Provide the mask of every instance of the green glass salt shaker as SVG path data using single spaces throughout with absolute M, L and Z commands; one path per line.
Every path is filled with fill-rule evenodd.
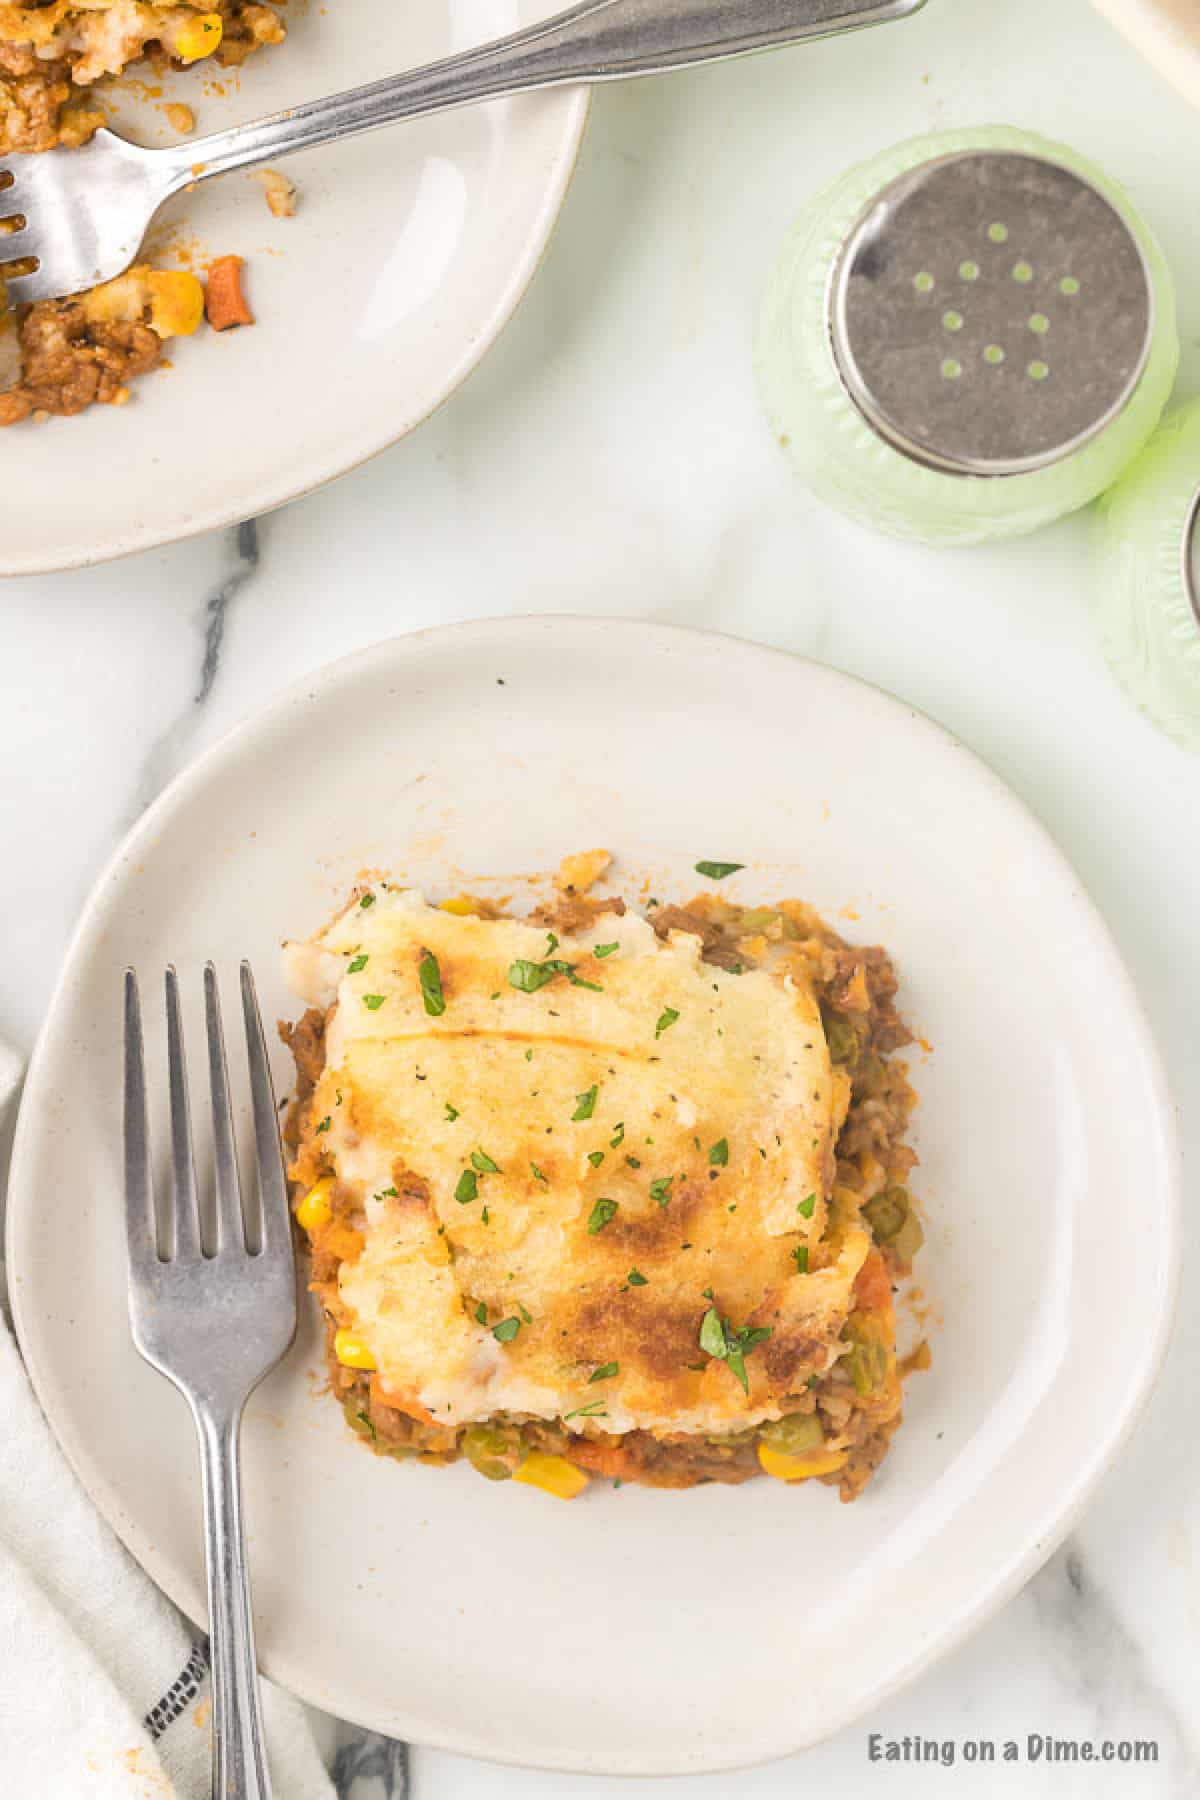
M 937 544 L 964 544 L 1023 534 L 1090 502 L 1113 482 L 1146 443 L 1166 404 L 1178 363 L 1174 297 L 1169 273 L 1153 235 L 1118 185 L 1075 151 L 1026 132 L 991 126 L 913 139 L 848 172 L 809 205 L 793 227 L 768 283 L 756 345 L 757 374 L 769 419 L 799 473 L 816 494 L 858 519 L 898 535 Z
M 1174 413 L 1161 426 L 1141 456 L 1105 498 L 1097 515 L 1095 609 L 1102 646 L 1114 672 L 1136 703 L 1155 723 L 1192 751 L 1200 751 L 1200 404 L 1199 400 Z

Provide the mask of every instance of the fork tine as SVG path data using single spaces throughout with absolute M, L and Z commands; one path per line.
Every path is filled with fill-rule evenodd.
M 5 286 L 9 308 L 28 303 L 32 303 L 41 298 L 52 297 L 52 293 L 40 279 L 38 272 L 6 279 Z
M 204 970 L 208 1055 L 214 1139 L 216 1206 L 216 1250 L 245 1250 L 245 1234 L 240 1185 L 229 1093 L 228 1075 L 215 966 L 209 961 Z
M 170 964 L 165 974 L 171 1128 L 173 1219 L 169 1252 L 175 1258 L 194 1260 L 200 1253 L 200 1234 L 185 1051 L 180 1014 L 177 972 Z
M 251 1083 L 261 1215 L 261 1243 L 264 1251 L 277 1250 L 291 1242 L 286 1178 L 279 1129 L 278 1112 L 264 1034 L 252 971 L 249 963 L 243 960 L 240 971 L 242 1003 Z
M 124 1072 L 124 1143 L 126 1236 L 131 1281 L 145 1274 L 157 1254 L 156 1232 L 149 1148 L 142 1023 L 136 972 L 130 967 L 125 974 L 124 1007 L 125 1065 Z

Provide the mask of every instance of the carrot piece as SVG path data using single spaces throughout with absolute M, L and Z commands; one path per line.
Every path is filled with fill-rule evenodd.
M 216 259 L 209 269 L 206 294 L 205 309 L 208 322 L 214 330 L 221 331 L 243 325 L 253 325 L 255 320 L 242 291 L 241 276 L 244 259 L 236 255 L 226 255 Z
M 891 1285 L 885 1262 L 877 1249 L 871 1249 L 856 1279 L 854 1294 L 855 1308 L 860 1311 L 883 1314 L 890 1313 L 892 1309 Z
M 628 1478 L 634 1474 L 636 1464 L 630 1452 L 617 1443 L 602 1443 L 593 1439 L 578 1438 L 572 1441 L 569 1460 L 597 1475 L 613 1478 Z

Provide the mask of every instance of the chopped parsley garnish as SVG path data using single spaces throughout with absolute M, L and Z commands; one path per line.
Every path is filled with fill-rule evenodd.
M 320 1133 L 329 1131 L 331 1127 L 331 1116 L 327 1115 L 316 1127 L 316 1133 Z
M 798 1203 L 798 1211 L 802 1217 L 809 1219 L 813 1216 L 816 1199 L 815 1192 L 809 1194 L 805 1199 Z
M 546 952 L 546 956 L 550 957 L 558 946 L 559 940 L 555 933 L 552 931 L 548 933 L 548 939 Z
M 432 951 L 424 950 L 419 965 L 419 980 L 426 1014 L 433 1016 L 441 1016 L 446 1011 L 446 1003 L 443 991 L 439 965 Z
M 642 1166 L 640 1159 L 630 1154 L 626 1154 L 625 1161 L 627 1165 L 636 1170 Z
M 671 1196 L 671 1187 L 674 1179 L 673 1175 L 653 1180 L 650 1184 L 650 1197 L 661 1207 L 665 1208 L 669 1203 Z
M 467 1204 L 475 1201 L 478 1197 L 478 1176 L 473 1170 L 467 1169 L 460 1174 L 455 1190 L 455 1199 L 461 1204 Z
M 445 1105 L 445 1117 L 448 1122 L 452 1122 L 458 1119 L 460 1115 L 459 1110 L 450 1103 L 448 1101 Z
M 572 985 L 599 992 L 603 990 L 596 984 L 588 981 L 578 975 L 574 966 L 561 959 L 548 959 L 538 963 L 523 959 L 517 959 L 509 966 L 507 977 L 510 986 L 527 993 L 537 992 L 557 976 L 564 975 Z
M 499 1343 L 510 1343 L 517 1335 L 521 1327 L 521 1321 L 515 1316 L 510 1316 L 497 1323 L 492 1329 L 492 1334 Z
M 661 1014 L 656 1024 L 655 1033 L 656 1040 L 660 1038 L 665 1031 L 677 1021 L 680 1015 L 678 1011 L 670 1007 L 666 1007 Z
M 589 1089 L 576 1095 L 577 1105 L 576 1109 L 572 1115 L 572 1122 L 579 1122 L 587 1120 L 593 1116 L 598 1093 L 598 1084 L 593 1084 Z
M 616 952 L 619 948 L 619 941 L 614 941 L 601 945 L 596 945 L 593 949 L 593 956 L 598 959 L 605 958 Z
M 527 1048 L 524 1053 L 524 1057 L 527 1062 L 531 1062 L 533 1058 L 533 1052 L 532 1048 Z
M 368 892 L 360 900 L 360 907 L 366 909 L 375 903 L 375 894 Z
M 481 1220 L 484 1226 L 488 1225 L 490 1221 L 489 1208 L 484 1204 L 481 1214 Z
M 695 865 L 696 872 L 710 879 L 719 880 L 743 869 L 745 865 L 735 862 L 725 862 L 702 860 Z
M 510 965 L 507 977 L 509 984 L 520 991 L 529 993 L 536 992 L 554 978 L 566 965 L 553 965 L 548 962 L 538 963 L 519 958 Z
M 471 1153 L 470 1160 L 473 1168 L 480 1173 L 500 1173 L 499 1165 L 485 1152 L 480 1149 Z
M 532 1316 L 528 1311 L 521 1303 L 517 1302 L 516 1307 L 518 1313 L 525 1324 L 532 1324 Z
M 563 1415 L 563 1423 L 576 1417 L 603 1417 L 607 1416 L 605 1404 L 601 1401 L 597 1401 L 570 1411 Z
M 809 1246 L 805 1244 L 794 1246 L 792 1254 L 796 1262 L 798 1273 L 809 1273 Z
M 596 1201 L 590 1213 L 587 1225 L 588 1233 L 592 1235 L 598 1234 L 612 1219 L 618 1210 L 618 1202 L 609 1198 L 601 1198 Z
M 377 1011 L 384 1003 L 385 996 L 377 994 L 371 994 L 362 996 L 362 1002 L 367 1009 L 373 1011 Z
M 614 1377 L 619 1372 L 619 1362 L 613 1361 L 596 1368 L 589 1378 L 589 1385 Z
M 548 1185 L 548 1179 L 537 1164 L 531 1162 L 530 1166 L 535 1179 L 544 1185 Z
M 587 1159 L 590 1165 L 594 1168 L 599 1167 L 604 1160 L 605 1152 L 599 1150 L 588 1153 Z
M 626 1278 L 626 1285 L 630 1287 L 639 1287 L 644 1285 L 648 1285 L 647 1278 L 635 1268 L 630 1270 Z
M 614 1134 L 610 1140 L 610 1148 L 615 1149 L 624 1141 L 625 1127 L 623 1122 L 619 1122 L 615 1129 Z
M 708 1155 L 709 1165 L 716 1167 L 728 1165 L 729 1152 L 727 1140 L 723 1138 L 711 1146 Z
M 398 1191 L 394 1185 L 379 1191 L 374 1197 L 377 1199 L 382 1199 L 392 1197 L 398 1197 Z
M 702 1322 L 699 1337 L 700 1346 L 710 1358 L 725 1362 L 745 1392 L 749 1393 L 749 1384 L 745 1366 L 745 1355 L 772 1335 L 772 1327 L 749 1327 L 735 1328 L 726 1320 L 722 1320 L 714 1305 L 707 1311 Z
M 369 959 L 367 953 L 360 953 L 347 965 L 347 973 L 352 974 L 360 972 L 366 966 Z
M 377 1440 L 377 1431 L 365 1408 L 358 1408 L 355 1417 L 361 1424 L 365 1432 L 369 1434 L 372 1440 Z
M 486 1304 L 481 1301 L 476 1309 L 475 1316 L 476 1320 L 482 1325 L 486 1326 L 488 1322 L 488 1310 Z

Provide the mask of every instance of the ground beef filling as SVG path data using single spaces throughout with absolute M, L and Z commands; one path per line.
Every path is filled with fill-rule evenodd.
M 652 907 L 647 915 L 663 938 L 676 929 L 700 936 L 706 961 L 728 969 L 751 966 L 782 940 L 799 947 L 809 964 L 833 1059 L 851 1078 L 851 1100 L 836 1146 L 836 1186 L 861 1199 L 862 1216 L 874 1231 L 886 1276 L 893 1282 L 910 1274 L 912 1247 L 920 1241 L 904 1185 L 917 1157 L 903 1139 L 916 1098 L 902 1063 L 889 1059 L 913 1037 L 894 1006 L 898 982 L 884 950 L 849 946 L 810 909 L 796 902 L 770 909 L 740 909 L 707 896 L 690 907 Z M 348 1323 L 338 1292 L 338 1269 L 345 1253 L 353 1254 L 363 1222 L 349 1190 L 334 1183 L 332 1220 L 314 1243 L 311 1287 L 322 1304 L 327 1330 L 330 1383 L 352 1428 L 379 1454 L 443 1464 L 465 1454 L 484 1472 L 505 1472 L 531 1449 L 564 1457 L 593 1474 L 676 1489 L 704 1482 L 739 1483 L 759 1475 L 759 1429 L 720 1438 L 681 1434 L 574 1432 L 555 1421 L 502 1417 L 463 1431 L 418 1422 L 388 1403 L 371 1374 L 343 1367 L 332 1352 L 335 1330 Z M 892 1345 L 876 1377 L 862 1372 L 870 1363 L 848 1354 L 807 1390 L 798 1407 L 815 1413 L 825 1436 L 848 1443 L 848 1456 L 838 1471 L 814 1478 L 837 1488 L 843 1501 L 856 1499 L 882 1461 L 902 1417 L 902 1395 Z M 298 1196 L 324 1172 L 320 1142 L 304 1130 L 306 1102 L 324 1066 L 324 1014 L 311 1008 L 296 1025 L 279 1024 L 297 1064 L 297 1089 L 284 1134 L 297 1159 Z M 565 936 L 586 929 L 596 915 L 624 905 L 569 894 L 532 916 Z M 860 1314 L 847 1321 L 846 1338 L 852 1347 Z M 908 1367 L 925 1367 L 928 1357 L 913 1359 Z
M 24 309 L 16 330 L 21 359 L 20 383 L 0 393 L 0 426 L 17 423 L 36 411 L 66 416 L 79 413 L 94 403 L 121 404 L 127 395 L 129 381 L 157 366 L 163 354 L 163 341 L 149 326 L 136 322 L 91 322 L 79 301 L 45 301 Z

